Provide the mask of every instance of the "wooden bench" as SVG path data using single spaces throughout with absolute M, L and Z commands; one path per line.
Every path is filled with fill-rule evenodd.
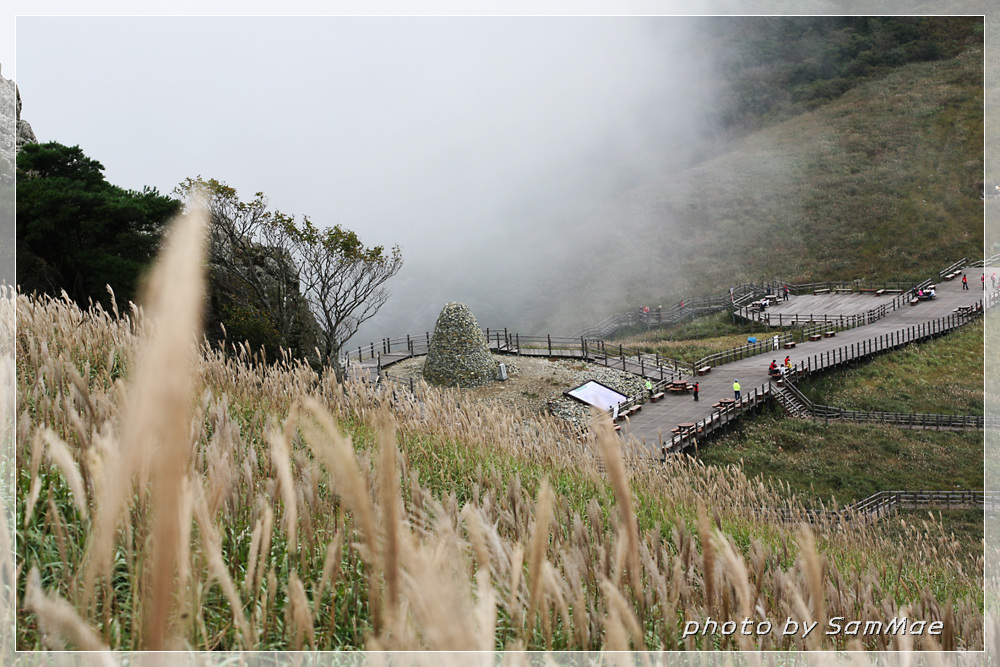
M 683 386 L 668 386 L 668 391 L 672 393 L 684 393 L 688 390 Z
M 815 289 L 814 291 L 814 295 L 825 294 L 829 293 L 830 292 L 829 288 L 823 288 L 819 289 Z
M 650 400 L 655 403 L 656 402 L 661 399 L 665 396 L 665 392 L 661 391 L 657 393 L 656 393 L 652 396 Z
M 784 344 L 784 348 L 787 349 L 791 349 L 796 347 L 796 342 L 794 341 L 786 341 Z
M 904 290 L 900 289 L 886 289 L 885 292 L 887 294 L 902 294 Z
M 880 296 L 884 294 L 886 291 L 885 287 L 880 289 L 874 291 L 876 292 L 874 292 L 876 296 Z
M 832 330 L 829 330 L 824 332 L 824 336 L 827 338 L 833 337 L 836 335 L 836 331 Z
M 642 403 L 636 403 L 631 409 L 631 414 L 634 414 L 642 410 Z
M 819 334 L 813 334 L 809 336 L 809 340 L 812 341 L 817 341 L 821 339 L 823 335 Z
M 711 366 L 705 366 L 697 369 L 697 374 L 698 376 L 702 376 L 711 371 Z
M 854 292 L 853 288 L 839 287 L 834 290 L 837 293 L 852 293 Z
M 919 299 L 915 297 L 910 299 L 909 304 L 909 305 L 914 306 L 918 304 L 919 303 Z

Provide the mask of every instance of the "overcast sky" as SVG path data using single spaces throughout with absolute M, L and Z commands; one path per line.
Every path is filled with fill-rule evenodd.
M 688 101 L 697 94 L 698 62 L 686 62 L 690 18 L 487 18 L 383 17 L 249 18 L 21 17 L 17 23 L 17 77 L 27 118 L 39 139 L 77 145 L 105 165 L 108 181 L 126 187 L 154 186 L 166 194 L 183 178 L 200 174 L 226 181 L 247 196 L 262 190 L 276 207 L 290 214 L 306 214 L 319 224 L 343 223 L 372 243 L 399 244 L 414 257 L 443 239 L 462 244 L 478 236 L 476 229 L 501 224 L 510 208 L 559 189 L 588 187 L 611 160 L 638 169 L 654 156 L 644 148 L 673 126 L 688 132 L 699 110 Z
M 364 243 L 401 246 L 406 264 L 396 283 L 399 288 L 427 279 L 419 268 L 436 264 L 441 298 L 470 299 L 462 273 L 441 269 L 456 256 L 531 253 L 533 238 L 546 241 L 538 261 L 552 261 L 553 240 L 572 237 L 568 212 L 582 210 L 649 176 L 677 166 L 711 128 L 706 122 L 713 109 L 712 54 L 703 48 L 692 17 L 545 16 L 273 16 L 276 2 L 147 3 L 144 12 L 215 13 L 222 16 L 56 16 L 71 13 L 111 14 L 135 11 L 131 3 L 22 2 L 17 11 L 50 14 L 16 18 L 16 63 L 11 56 L 11 40 L 0 40 L 4 77 L 16 77 L 23 101 L 22 117 L 30 122 L 39 140 L 80 145 L 87 155 L 102 162 L 109 182 L 132 189 L 151 185 L 167 195 L 184 178 L 200 175 L 226 181 L 247 198 L 261 190 L 283 213 L 308 216 L 320 227 L 339 223 L 358 232 Z M 663 3 L 421 3 L 420 12 L 561 11 L 644 14 L 664 9 Z M 296 13 L 368 12 L 371 4 L 306 2 L 291 5 Z M 727 3 L 674 4 L 685 13 L 713 12 Z M 412 11 L 413 4 L 385 3 L 379 11 Z M 808 8 L 811 3 L 769 3 L 771 7 Z M 224 16 L 233 9 L 266 17 Z M 6 35 L 13 19 L 4 13 L 0 27 Z M 412 309 L 396 298 L 385 309 Z

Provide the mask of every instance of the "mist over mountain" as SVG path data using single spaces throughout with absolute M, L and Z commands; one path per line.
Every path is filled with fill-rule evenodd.
M 646 94 L 624 101 L 635 105 L 632 126 L 610 125 L 602 135 L 590 136 L 583 157 L 557 163 L 494 208 L 483 207 L 467 234 L 438 238 L 434 256 L 411 255 L 393 287 L 394 296 L 382 313 L 357 335 L 359 340 L 428 330 L 445 301 L 466 301 L 484 326 L 566 334 L 620 310 L 645 303 L 669 305 L 692 293 L 718 292 L 734 282 L 775 278 L 802 280 L 914 276 L 982 248 L 982 22 L 975 18 L 905 19 L 803 17 L 799 19 L 742 18 L 697 20 L 685 24 L 681 43 L 666 29 L 650 32 L 649 58 L 662 58 L 676 69 L 670 80 L 651 78 Z M 619 144 L 622 136 L 647 138 Z
M 981 245 L 983 19 L 975 17 L 705 17 L 24 17 L 18 24 L 18 84 L 41 142 L 56 141 L 100 158 L 109 181 L 137 191 L 148 185 L 166 192 L 195 175 L 226 181 L 246 199 L 261 191 L 277 211 L 355 230 L 366 245 L 400 246 L 405 264 L 388 286 L 393 297 L 350 343 L 429 330 L 446 301 L 465 301 L 483 326 L 566 334 L 624 308 L 671 303 L 691 293 L 723 290 L 730 282 L 771 277 L 805 279 L 915 275 Z

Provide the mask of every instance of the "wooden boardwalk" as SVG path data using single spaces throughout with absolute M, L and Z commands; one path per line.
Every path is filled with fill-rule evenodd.
M 832 337 L 798 344 L 793 350 L 778 349 L 771 355 L 761 355 L 715 367 L 706 375 L 697 378 L 688 376 L 687 380 L 700 382 L 700 400 L 696 403 L 690 394 L 668 396 L 654 404 L 648 403 L 630 419 L 621 431 L 645 443 L 653 455 L 659 454 L 660 443 L 671 439 L 672 430 L 682 423 L 697 423 L 713 417 L 713 405 L 723 398 L 734 398 L 733 383 L 737 378 L 745 392 L 770 385 L 767 370 L 772 358 L 782 362 L 787 354 L 794 365 L 811 362 L 811 368 L 815 369 L 869 356 L 880 340 L 903 340 L 907 332 L 920 330 L 931 322 L 954 315 L 955 308 L 970 307 L 985 299 L 988 308 L 1000 295 L 991 289 L 988 276 L 994 271 L 1000 272 L 1000 267 L 986 267 L 987 291 L 980 290 L 983 269 L 968 269 L 970 290 L 963 290 L 960 280 L 937 283 L 936 299 L 894 310 L 876 322 L 838 333 Z M 780 306 L 788 313 L 813 311 L 820 302 L 833 309 L 840 299 L 848 300 L 857 313 L 859 304 L 876 302 L 886 296 L 825 294 L 790 298 Z M 837 353 L 846 347 L 848 351 L 845 356 Z M 777 313 L 778 305 L 767 310 Z M 800 308 L 799 303 L 806 303 L 807 309 Z
M 681 451 L 695 444 L 708 431 L 724 427 L 769 399 L 770 386 L 767 369 L 772 358 L 780 364 L 788 355 L 795 366 L 816 371 L 865 358 L 919 340 L 940 335 L 975 318 L 979 313 L 959 314 L 958 309 L 990 308 L 1000 297 L 1000 291 L 993 290 L 988 275 L 1000 271 L 1000 264 L 966 269 L 970 289 L 963 291 L 960 279 L 938 281 L 935 298 L 910 307 L 909 300 L 895 294 L 841 293 L 807 294 L 776 303 L 765 311 L 772 326 L 792 320 L 821 322 L 832 319 L 842 323 L 852 318 L 855 324 L 830 336 L 759 354 L 761 344 L 770 346 L 770 339 L 727 359 L 716 361 L 709 373 L 696 377 L 692 365 L 627 351 L 595 339 L 542 336 L 522 336 L 503 330 L 486 331 L 490 347 L 496 352 L 550 358 L 574 358 L 625 370 L 660 383 L 674 379 L 700 383 L 699 401 L 694 401 L 691 393 L 668 395 L 656 403 L 647 402 L 623 423 L 621 433 L 644 444 L 652 457 L 659 458 L 668 452 Z M 376 380 L 380 370 L 399 360 L 426 353 L 431 334 L 384 341 L 357 349 L 356 358 L 347 357 L 349 377 Z M 715 407 L 722 399 L 734 399 L 733 381 L 739 379 L 742 389 L 742 403 L 722 410 Z M 680 436 L 673 433 L 680 424 L 695 424 Z M 876 317 L 852 317 L 875 310 Z M 981 289 L 984 274 L 987 290 Z

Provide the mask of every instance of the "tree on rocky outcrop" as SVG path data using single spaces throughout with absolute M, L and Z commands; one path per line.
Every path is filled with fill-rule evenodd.
M 226 338 L 230 343 L 245 342 L 255 351 L 263 347 L 269 358 L 276 358 L 281 347 L 301 356 L 307 355 L 317 342 L 315 321 L 299 290 L 298 265 L 291 255 L 290 218 L 279 212 L 270 210 L 265 196 L 258 191 L 250 201 L 241 200 L 235 188 L 215 179 L 204 179 L 200 177 L 186 179 L 173 191 L 187 203 L 201 195 L 209 214 L 209 297 L 205 319 L 206 336 L 214 343 Z
M 402 267 L 402 257 L 398 245 L 389 250 L 381 246 L 366 247 L 354 232 L 337 225 L 331 228 L 319 230 L 306 217 L 300 225 L 289 225 L 289 234 L 293 241 L 293 248 L 300 265 L 300 283 L 302 291 L 316 317 L 321 333 L 321 353 L 325 363 L 335 367 L 339 375 L 343 374 L 338 360 L 341 348 L 357 331 L 361 324 L 375 315 L 388 299 L 389 293 L 385 285 Z
M 17 156 L 17 188 L 16 280 L 23 291 L 44 293 L 58 297 L 63 289 L 80 307 L 87 307 L 90 299 L 108 304 L 106 285 L 111 285 L 120 304 L 134 299 L 140 277 L 155 255 L 164 225 L 178 210 L 180 203 L 148 187 L 142 191 L 124 190 L 105 181 L 102 163 L 85 155 L 79 146 L 70 147 L 52 142 L 43 144 L 25 143 Z
M 240 200 L 235 189 L 219 181 L 199 177 L 183 181 L 175 191 L 187 200 L 201 192 L 210 214 L 210 272 L 213 295 L 208 324 L 220 323 L 233 340 L 248 336 L 253 347 L 277 345 L 292 350 L 296 355 L 314 357 L 313 349 L 319 349 L 322 363 L 333 366 L 341 377 L 338 355 L 345 342 L 356 332 L 361 323 L 373 316 L 390 296 L 384 285 L 403 266 L 399 248 L 365 247 L 354 232 L 338 226 L 320 230 L 305 216 L 300 223 L 292 217 L 269 209 L 267 199 L 259 192 L 248 203 Z
M 498 366 L 490 354 L 486 337 L 467 305 L 457 302 L 449 302 L 442 310 L 436 322 L 423 372 L 424 379 L 433 384 L 466 388 L 482 386 L 495 380 Z

